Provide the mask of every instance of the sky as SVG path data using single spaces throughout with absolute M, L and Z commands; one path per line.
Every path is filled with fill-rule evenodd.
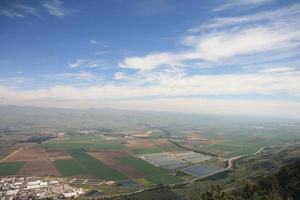
M 67 108 L 105 108 L 128 109 L 199 113 L 283 117 L 300 118 L 300 2 L 296 0 L 133 0 L 20 0 L 0 0 L 0 105 L 8 105 L 37 106 Z

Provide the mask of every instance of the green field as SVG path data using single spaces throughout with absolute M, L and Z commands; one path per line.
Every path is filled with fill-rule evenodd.
M 89 155 L 85 152 L 83 150 L 77 149 L 73 149 L 71 150 L 67 150 L 67 151 L 80 166 L 80 168 L 84 169 L 90 174 L 96 178 L 98 179 L 109 180 L 121 180 L 129 178 L 127 177 L 121 173 L 115 170 L 109 166 L 98 160 Z
M 56 168 L 58 169 L 62 176 L 67 177 L 71 176 L 75 176 L 87 174 L 87 170 L 78 162 L 75 161 L 77 160 L 71 159 L 69 160 L 58 160 L 54 161 Z
M 16 175 L 20 169 L 24 166 L 25 162 L 7 162 L 3 163 L 0 163 L 0 176 L 3 176 Z
M 159 174 L 163 174 L 167 172 L 166 171 L 162 169 L 152 165 L 141 159 L 129 156 L 127 157 L 122 157 L 118 159 L 121 161 L 121 162 L 133 167 L 140 171 L 144 173 L 148 176 L 154 176 Z
M 130 149 L 132 153 L 137 154 L 143 154 L 158 153 L 174 151 L 182 151 L 183 149 L 173 144 L 163 144 L 165 145 L 161 145 L 147 148 L 134 148 Z M 153 141 L 149 141 L 150 143 Z
M 134 154 L 145 154 L 156 153 L 160 153 L 164 152 L 163 150 L 157 147 L 152 147 L 150 148 L 135 148 L 131 149 L 131 152 Z
M 264 146 L 264 143 L 259 144 L 245 143 L 222 143 L 218 144 L 214 144 L 209 146 L 208 149 L 216 153 L 220 156 L 222 156 L 226 158 L 228 158 L 241 155 L 248 155 L 253 154 L 258 151 L 258 150 Z
M 141 159 L 133 157 L 123 157 L 118 159 L 120 160 L 120 161 L 128 165 L 133 167 L 142 172 L 146 174 L 146 175 L 145 179 L 150 182 L 156 184 L 161 184 L 166 183 L 170 184 L 175 183 L 182 181 L 183 180 L 179 178 L 168 174 L 166 170 L 162 169 L 152 165 Z
M 167 174 L 160 174 L 162 175 L 147 177 L 146 179 L 151 182 L 155 184 L 173 184 L 183 181 L 183 180 L 175 176 L 174 176 Z
M 124 145 L 125 141 L 120 139 L 110 140 L 106 140 L 102 137 L 91 135 L 92 136 L 86 135 L 88 136 L 76 135 L 77 136 L 71 135 L 73 136 L 68 136 L 63 140 L 56 139 L 48 140 L 48 141 L 41 144 L 41 147 L 47 149 L 89 149 L 94 150 L 92 149 L 107 150 L 123 150 L 127 148 Z

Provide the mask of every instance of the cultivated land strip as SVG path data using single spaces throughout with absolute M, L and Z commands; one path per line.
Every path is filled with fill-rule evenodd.
M 21 148 L 20 148 L 13 152 L 8 155 L 0 161 L 1 164 L 3 162 L 15 154 L 24 149 L 22 146 Z

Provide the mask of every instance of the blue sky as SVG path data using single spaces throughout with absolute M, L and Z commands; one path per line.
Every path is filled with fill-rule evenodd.
M 296 0 L 217 0 L 213 1 L 191 0 L 80 0 L 43 0 L 39 1 L 29 0 L 16 1 L 12 0 L 1 0 L 0 8 L 0 104 L 4 104 L 78 108 L 103 107 L 184 112 L 279 116 L 299 117 L 300 103 L 300 3 Z

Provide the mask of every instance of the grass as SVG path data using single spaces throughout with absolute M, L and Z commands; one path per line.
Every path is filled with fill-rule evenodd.
M 157 147 L 152 147 L 150 148 L 137 148 L 131 149 L 131 152 L 135 154 L 143 154 L 156 153 L 160 153 L 164 152 L 163 150 Z
M 58 169 L 62 176 L 67 177 L 81 175 L 87 174 L 87 170 L 81 165 L 73 159 L 69 159 L 71 160 L 58 160 L 54 161 L 56 168 Z
M 237 144 L 224 143 L 220 144 L 214 144 L 209 146 L 210 149 L 216 150 L 229 152 L 236 151 L 240 149 L 243 149 L 245 146 L 242 144 Z
M 113 140 L 105 140 L 104 138 L 93 136 L 74 136 L 70 137 L 66 137 L 66 140 L 55 140 L 57 139 L 50 140 L 39 145 L 43 148 L 48 149 L 87 149 L 112 150 L 123 150 L 127 148 L 124 145 L 124 141 L 119 139 Z
M 195 177 L 182 171 L 177 171 L 176 174 L 176 176 L 181 178 L 182 179 L 186 180 L 186 181 L 194 179 Z
M 152 165 L 145 161 L 141 159 L 129 156 L 130 157 L 122 157 L 118 159 L 125 164 L 129 165 L 146 174 L 145 180 L 146 178 L 147 182 L 145 183 L 150 182 L 154 184 L 170 184 L 177 183 L 182 181 L 183 180 L 179 178 L 171 175 L 166 172 L 168 171 L 165 170 Z
M 122 157 L 118 159 L 123 163 L 133 167 L 140 171 L 144 173 L 148 176 L 154 176 L 160 174 L 166 173 L 166 171 L 162 169 L 152 165 L 141 159 L 130 156 L 126 157 Z
M 3 162 L 5 163 L 0 163 L 0 176 L 3 176 L 16 175 L 20 169 L 24 166 L 25 162 Z
M 264 143 L 255 144 L 249 143 L 224 143 L 220 144 L 214 144 L 209 146 L 208 148 L 213 151 L 217 151 L 217 155 L 218 154 L 225 157 L 226 158 L 228 158 L 241 155 L 249 155 L 254 153 L 264 146 Z
M 230 153 L 225 156 L 229 158 L 230 157 L 241 155 L 250 155 L 256 153 L 259 149 L 263 147 L 263 145 L 252 145 L 254 146 L 249 146 L 244 148 Z
M 73 149 L 71 150 L 67 150 L 67 151 L 79 165 L 83 168 L 90 174 L 96 178 L 98 179 L 109 180 L 123 180 L 129 178 L 102 162 L 96 159 L 89 155 L 85 152 L 79 149 Z
M 172 143 L 167 144 L 159 145 L 159 148 L 163 151 L 167 152 L 176 151 L 183 151 L 183 149 L 177 146 Z
M 148 177 L 146 179 L 151 182 L 155 184 L 173 184 L 183 181 L 183 180 L 175 176 L 170 175 L 166 173 L 167 174 L 162 174 L 158 176 L 154 176 Z
M 153 184 L 146 179 L 144 178 L 138 178 L 140 179 L 136 179 L 136 182 L 140 184 L 145 186 L 149 186 Z

